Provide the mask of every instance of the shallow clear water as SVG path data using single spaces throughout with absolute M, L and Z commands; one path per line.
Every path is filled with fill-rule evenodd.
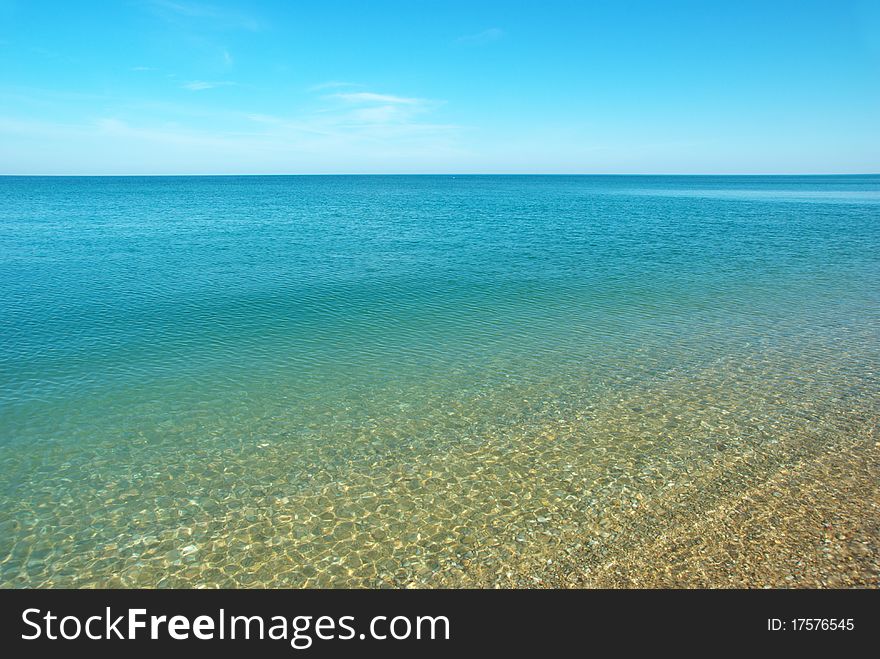
M 614 516 L 674 488 L 692 488 L 699 498 L 719 496 L 697 476 L 726 466 L 740 474 L 743 488 L 773 466 L 863 434 L 877 422 L 880 354 L 880 177 L 736 177 L 320 176 L 316 177 L 0 178 L 0 584 L 7 586 L 478 585 L 501 583 L 527 559 L 553 556 L 570 545 L 615 540 Z

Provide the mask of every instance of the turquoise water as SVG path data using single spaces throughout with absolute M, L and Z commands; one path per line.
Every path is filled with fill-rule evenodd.
M 503 582 L 529 556 L 552 556 L 569 545 L 607 538 L 602 521 L 720 464 L 741 464 L 744 488 L 759 470 L 863 432 L 877 422 L 880 352 L 880 177 L 281 176 L 277 177 L 0 178 L 0 584 L 7 586 L 272 586 L 485 585 Z

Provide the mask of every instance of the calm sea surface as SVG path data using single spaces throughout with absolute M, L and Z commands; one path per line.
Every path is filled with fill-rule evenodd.
M 602 546 L 625 541 L 615 520 L 675 490 L 699 502 L 726 496 L 792 460 L 872 433 L 880 402 L 880 177 L 284 176 L 147 178 L 0 178 L 0 586 L 340 586 L 502 584 L 573 546 Z M 725 471 L 724 486 L 705 475 Z

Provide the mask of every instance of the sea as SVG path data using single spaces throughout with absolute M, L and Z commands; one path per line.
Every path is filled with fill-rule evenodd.
M 691 510 L 709 509 L 802 460 L 853 442 L 877 442 L 880 383 L 880 176 L 433 176 L 0 177 L 0 587 L 475 587 L 541 585 L 542 570 L 569 551 L 612 561 L 616 547 L 638 547 L 660 529 L 631 521 L 660 500 Z

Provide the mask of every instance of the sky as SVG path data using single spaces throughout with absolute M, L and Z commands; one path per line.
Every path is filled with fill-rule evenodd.
M 880 0 L 537 1 L 225 0 L 0 0 L 0 174 L 88 175 L 406 173 L 880 173 Z

